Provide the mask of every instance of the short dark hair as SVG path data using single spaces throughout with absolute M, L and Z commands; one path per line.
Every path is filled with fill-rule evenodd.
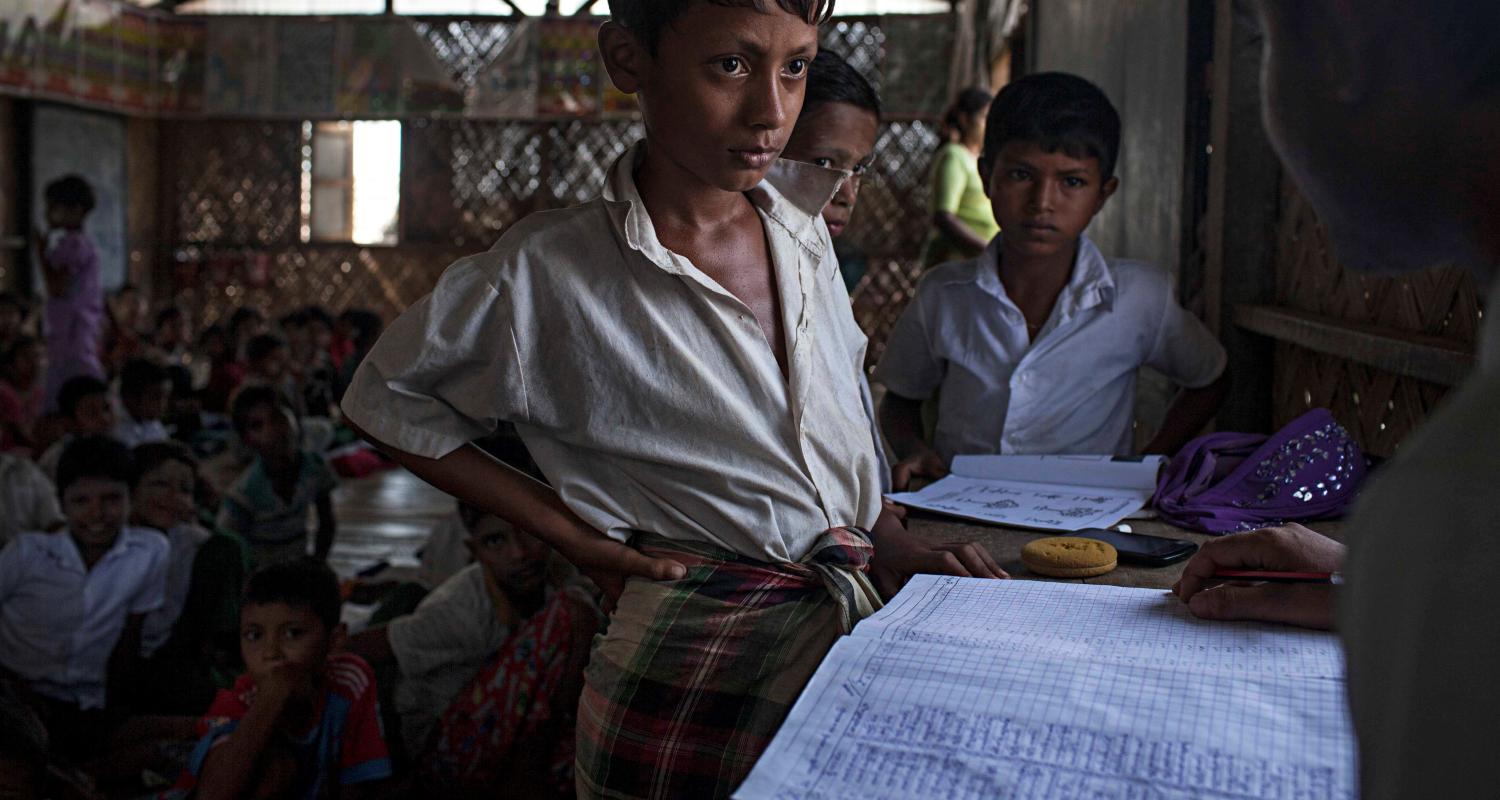
M 844 58 L 831 50 L 820 50 L 810 65 L 802 109 L 803 114 L 819 106 L 830 103 L 845 103 L 871 112 L 879 119 L 882 113 L 882 106 L 879 96 L 869 81 Z
M 245 586 L 241 607 L 279 603 L 310 610 L 332 631 L 339 623 L 342 604 L 338 577 L 326 562 L 306 556 L 268 564 L 252 573 Z
M 686 12 L 693 2 L 702 1 L 725 7 L 748 7 L 764 12 L 769 11 L 771 3 L 766 0 L 608 0 L 611 18 L 635 35 L 653 56 L 657 54 L 662 32 Z M 774 6 L 812 25 L 821 25 L 832 16 L 835 0 L 774 0 Z
M 945 125 L 951 129 L 961 131 L 963 126 L 962 116 L 972 116 L 977 114 L 993 101 L 993 95 L 988 91 L 979 87 L 970 87 L 961 91 L 945 111 L 943 120 Z
M 154 327 L 158 329 L 169 322 L 180 320 L 185 316 L 185 312 L 181 308 L 174 305 L 170 305 L 160 310 L 155 317 Z
M 339 321 L 354 329 L 353 339 L 356 345 L 360 347 L 372 346 L 382 331 L 383 321 L 379 314 L 367 309 L 348 309 L 339 316 Z
M 261 334 L 252 338 L 246 346 L 246 359 L 250 362 L 256 362 L 266 357 L 279 348 L 283 348 L 287 346 L 286 340 L 274 334 Z
M 89 182 L 77 174 L 70 174 L 49 183 L 44 187 L 44 198 L 47 203 L 65 207 L 78 208 L 86 212 L 92 211 L 96 204 L 95 194 Z
M 322 324 L 331 329 L 334 324 L 334 319 L 327 309 L 320 305 L 315 304 L 305 307 L 301 312 L 305 317 L 305 323 L 317 322 Z
M 185 445 L 172 441 L 161 441 L 147 443 L 136 446 L 132 452 L 134 468 L 130 483 L 133 491 L 144 476 L 166 463 L 174 461 L 181 463 L 192 469 L 196 477 L 198 466 L 197 460 Z
M 58 406 L 63 415 L 69 418 L 73 417 L 80 402 L 87 397 L 107 394 L 108 386 L 102 381 L 92 376 L 84 375 L 79 375 L 66 380 L 59 389 L 57 400 Z
M 995 98 L 988 115 L 982 159 L 992 161 L 1007 143 L 1017 141 L 1034 143 L 1047 152 L 1062 152 L 1073 158 L 1093 158 L 1098 161 L 1102 181 L 1113 177 L 1118 157 L 1121 123 L 1118 112 L 1103 91 L 1093 83 L 1076 75 L 1058 72 L 1047 72 L 1025 76 L 1007 85 Z
M 130 450 L 120 442 L 107 436 L 95 435 L 76 439 L 66 446 L 58 463 L 56 487 L 59 498 L 72 485 L 82 479 L 95 478 L 113 481 L 129 485 L 134 477 L 134 464 Z
M 171 376 L 163 365 L 151 360 L 142 358 L 133 358 L 126 362 L 120 371 L 120 393 L 122 397 L 135 396 L 157 385 L 170 382 Z
M 241 306 L 231 314 L 228 324 L 228 334 L 232 339 L 237 338 L 240 330 L 243 326 L 253 321 L 265 322 L 266 318 L 264 313 L 258 308 L 251 306 Z
M 296 416 L 296 411 L 286 396 L 279 390 L 272 386 L 262 384 L 247 386 L 237 392 L 232 400 L 230 414 L 233 427 L 242 436 L 248 424 L 248 418 L 251 411 L 258 407 L 269 407 L 273 409 L 284 409 Z
M 0 351 L 0 369 L 8 369 L 26 348 L 41 346 L 41 341 L 34 337 L 24 335 L 18 337 L 11 342 L 10 346 Z

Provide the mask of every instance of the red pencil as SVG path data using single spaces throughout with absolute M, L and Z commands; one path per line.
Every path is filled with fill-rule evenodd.
M 1338 584 L 1342 582 L 1338 572 L 1303 572 L 1219 569 L 1214 573 L 1213 578 L 1223 580 L 1240 580 L 1261 582 Z

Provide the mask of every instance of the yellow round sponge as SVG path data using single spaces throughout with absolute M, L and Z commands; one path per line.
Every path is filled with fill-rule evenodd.
M 1026 567 L 1040 575 L 1061 578 L 1087 578 L 1105 574 L 1116 568 L 1118 555 L 1115 548 L 1107 542 L 1079 537 L 1050 537 L 1031 541 L 1022 548 L 1021 557 Z

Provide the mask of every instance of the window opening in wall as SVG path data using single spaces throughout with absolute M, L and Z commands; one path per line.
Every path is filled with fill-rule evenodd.
M 301 239 L 305 242 L 349 242 L 365 245 L 395 245 L 398 240 L 401 148 L 401 123 L 397 121 L 304 122 L 301 158 Z

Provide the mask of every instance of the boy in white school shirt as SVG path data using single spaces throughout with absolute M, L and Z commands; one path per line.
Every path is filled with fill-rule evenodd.
M 606 634 L 594 646 L 579 707 L 577 788 L 580 797 L 727 797 L 753 765 L 822 656 L 841 632 L 878 604 L 867 570 L 889 591 L 913 571 L 1003 575 L 981 548 L 919 542 L 882 506 L 874 447 L 858 384 L 864 347 L 819 214 L 841 176 L 809 165 L 775 164 L 800 111 L 805 78 L 829 4 L 818 0 L 780 0 L 759 7 L 659 0 L 611 0 L 612 19 L 599 32 L 601 54 L 616 87 L 639 96 L 648 133 L 611 168 L 603 197 L 578 207 L 533 215 L 513 226 L 490 252 L 455 263 L 431 294 L 395 321 L 362 364 L 344 401 L 346 416 L 412 471 L 462 499 L 537 535 L 590 575 L 616 603 Z M 536 483 L 490 459 L 470 443 L 510 419 L 553 488 Z
M 875 376 L 889 389 L 881 409 L 882 429 L 897 458 L 892 483 L 903 489 L 912 476 L 940 477 L 956 454 L 1129 454 L 1131 450 L 1136 370 L 1149 365 L 1183 387 L 1145 453 L 1173 453 L 1211 419 L 1227 393 L 1226 352 L 1202 323 L 1177 304 L 1171 276 L 1165 270 L 1139 262 L 1105 258 L 1082 232 L 1119 186 L 1114 173 L 1120 134 L 1119 114 L 1099 88 L 1075 75 L 1043 72 L 1008 84 L 991 104 L 980 168 L 1001 232 L 977 259 L 938 266 L 927 274 L 891 334 Z M 921 405 L 937 394 L 937 423 L 931 446 L 924 440 Z
M 69 755 L 98 755 L 94 748 L 108 734 L 115 700 L 107 696 L 107 688 L 128 678 L 139 658 L 144 617 L 163 603 L 168 546 L 158 533 L 126 526 L 132 465 L 129 450 L 114 440 L 97 436 L 78 439 L 63 455 L 58 468 L 58 492 L 68 527 L 57 533 L 22 533 L 0 552 L 0 667 L 20 680 L 34 694 L 55 745 Z

